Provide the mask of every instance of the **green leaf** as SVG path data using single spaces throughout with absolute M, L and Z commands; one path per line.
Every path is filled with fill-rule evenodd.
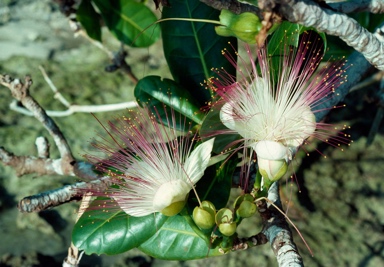
M 177 83 L 169 79 L 162 79 L 158 76 L 146 76 L 137 83 L 134 90 L 134 94 L 140 106 L 156 107 L 157 112 L 159 112 L 165 124 L 167 122 L 166 118 L 167 114 L 172 114 L 168 111 L 166 115 L 163 106 L 164 104 L 173 109 L 177 119 L 180 113 L 196 124 L 201 124 L 204 114 L 200 111 L 198 106 L 189 92 L 185 90 Z
M 154 235 L 167 219 L 170 218 L 160 214 L 153 214 L 142 217 L 133 217 L 120 210 L 109 212 L 102 211 L 96 205 L 102 200 L 98 199 L 92 203 L 90 208 L 83 214 L 74 227 L 72 234 L 72 241 L 76 247 L 84 251 L 88 254 L 94 253 L 112 255 L 122 253 L 137 247 Z
M 217 75 L 212 70 L 212 68 L 223 68 L 229 73 L 235 75 L 235 68 L 220 52 L 228 46 L 229 40 L 236 49 L 237 42 L 235 38 L 219 37 L 214 30 L 214 24 L 198 22 L 180 21 L 166 21 L 161 23 L 161 28 L 163 40 L 164 53 L 174 80 L 191 93 L 198 101 L 199 107 L 204 106 L 210 101 L 212 92 L 201 85 L 210 78 Z M 171 7 L 163 7 L 162 18 L 190 18 L 218 20 L 219 12 L 199 1 L 170 0 Z M 231 47 L 228 51 L 234 51 Z
M 268 55 L 282 55 L 285 49 L 282 49 L 283 45 L 288 45 L 298 47 L 300 35 L 306 31 L 315 31 L 315 29 L 310 27 L 306 27 L 298 24 L 291 23 L 287 21 L 283 21 L 273 33 L 268 43 Z M 324 50 L 326 47 L 326 34 L 322 33 L 316 31 L 322 39 L 324 43 Z
M 222 161 L 210 166 L 205 170 L 204 175 L 199 181 L 196 185 L 196 190 L 199 197 L 201 201 L 207 200 L 213 203 L 217 210 L 218 209 L 225 207 L 228 201 L 230 193 L 232 186 L 232 177 L 239 159 L 236 157 L 232 157 L 225 160 L 225 162 Z M 199 204 L 194 194 L 191 193 L 189 199 L 189 205 L 193 208 Z
M 170 217 L 156 233 L 148 240 L 139 247 L 140 250 L 153 257 L 166 260 L 189 260 L 203 258 L 211 256 L 223 255 L 218 251 L 218 247 L 209 247 L 205 241 L 196 234 L 182 215 L 175 215 L 177 216 Z
M 97 0 L 92 0 L 97 6 L 105 23 L 111 32 L 119 40 L 127 45 L 134 47 L 147 47 L 153 44 L 160 36 L 160 28 L 154 23 L 158 20 L 151 10 L 145 5 L 134 0 L 117 0 L 113 1 Z
M 220 112 L 221 106 L 214 106 L 207 114 L 204 119 L 204 120 L 200 129 L 200 136 L 202 136 L 204 140 L 215 136 L 215 140 L 213 150 L 214 153 L 219 154 L 225 150 L 230 148 L 229 145 L 241 138 L 239 134 L 232 133 L 224 134 L 220 133 L 223 131 L 229 131 L 229 129 L 221 122 L 220 117 Z
M 101 27 L 98 13 L 96 12 L 91 3 L 90 0 L 82 0 L 77 10 L 76 15 L 77 19 L 81 24 L 89 37 L 100 42 L 101 42 Z
M 292 46 L 297 48 L 299 45 L 300 37 L 304 32 L 311 31 L 315 31 L 321 38 L 324 46 L 323 51 L 325 51 L 326 47 L 326 37 L 324 33 L 320 33 L 309 27 L 305 27 L 299 24 L 295 24 L 285 21 L 280 24 L 278 28 L 273 32 L 272 36 L 268 42 L 268 55 L 270 62 L 270 66 L 271 80 L 275 82 L 279 80 L 278 76 L 279 77 L 281 69 L 281 65 L 282 59 L 288 51 L 288 46 Z M 316 37 L 312 36 L 309 36 L 311 40 Z M 319 40 L 315 42 L 320 42 Z

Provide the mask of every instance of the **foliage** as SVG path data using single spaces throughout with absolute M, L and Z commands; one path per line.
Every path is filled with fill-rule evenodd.
M 236 69 L 233 63 L 223 56 L 221 52 L 225 48 L 232 58 L 236 58 L 237 38 L 248 43 L 255 43 L 255 37 L 263 27 L 257 16 L 250 13 L 236 15 L 227 11 L 220 12 L 211 8 L 199 1 L 189 1 L 175 0 L 169 1 L 171 7 L 163 7 L 161 14 L 163 21 L 156 25 L 156 15 L 142 3 L 132 0 L 107 1 L 99 0 L 83 0 L 79 6 L 77 17 L 89 36 L 98 41 L 102 41 L 100 16 L 111 33 L 120 41 L 132 47 L 148 47 L 158 39 L 161 31 L 164 52 L 173 80 L 155 76 L 144 77 L 137 83 L 134 93 L 139 105 L 160 111 L 163 122 L 167 122 L 166 114 L 172 109 L 176 116 L 184 115 L 202 136 L 214 129 L 218 132 L 227 128 L 220 122 L 218 109 L 213 108 L 207 113 L 211 102 L 218 98 L 209 81 L 218 77 L 218 73 L 215 68 L 224 69 L 227 74 L 236 77 Z M 239 160 L 235 157 L 224 157 L 219 162 L 210 166 L 196 186 L 197 194 L 201 199 L 210 201 L 215 209 L 216 225 L 210 229 L 200 229 L 193 219 L 193 210 L 200 202 L 194 194 L 190 193 L 187 204 L 180 214 L 170 217 L 157 213 L 142 217 L 132 217 L 119 210 L 111 212 L 101 212 L 97 206 L 103 199 L 96 199 L 79 220 L 74 228 L 72 237 L 74 245 L 88 253 L 104 253 L 109 255 L 122 253 L 136 247 L 154 257 L 171 260 L 187 260 L 220 255 L 229 250 L 233 241 L 237 236 L 235 230 L 242 220 L 253 215 L 255 211 L 254 198 L 249 195 L 244 195 L 238 198 L 234 207 L 226 208 L 232 185 L 232 177 Z M 274 76 L 279 75 L 280 61 L 285 52 L 285 45 L 298 47 L 300 35 L 311 30 L 300 25 L 282 22 L 268 38 L 268 50 L 271 63 L 270 75 Z M 235 143 L 240 139 L 240 135 L 218 135 L 215 140 L 213 151 L 216 157 L 225 149 L 236 148 Z M 258 172 L 254 188 L 261 189 L 261 178 Z M 211 22 L 199 20 L 220 20 L 222 26 L 215 27 Z M 325 48 L 327 41 L 325 34 L 319 33 Z

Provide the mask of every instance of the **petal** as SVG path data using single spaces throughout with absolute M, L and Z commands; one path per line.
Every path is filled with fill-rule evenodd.
M 275 160 L 286 159 L 288 154 L 290 152 L 288 148 L 279 142 L 264 140 L 265 141 L 260 141 L 255 144 L 254 149 L 257 154 L 257 156 L 263 159 L 270 160 Z
M 187 195 L 192 187 L 188 182 L 180 179 L 162 184 L 156 192 L 153 199 L 153 209 L 159 212 L 169 206 L 173 203 L 183 201 L 185 200 Z
M 211 156 L 211 152 L 213 147 L 215 137 L 211 139 L 207 141 L 206 141 L 195 148 L 190 155 L 185 161 L 184 166 L 184 170 L 188 176 L 190 182 L 194 184 L 203 176 L 204 172 L 208 165 Z
M 243 120 L 240 119 L 238 115 L 235 117 L 233 112 L 233 108 L 234 104 L 231 102 L 224 104 L 220 111 L 220 119 L 223 124 L 228 128 L 231 130 L 235 131 L 240 134 L 240 135 L 246 139 L 254 139 L 256 131 L 252 131 L 253 127 L 249 127 L 249 123 L 244 123 L 243 121 L 249 122 L 245 119 L 249 116 L 247 115 L 241 114 L 243 118 Z
M 236 124 L 233 115 L 233 107 L 231 103 L 225 103 L 221 109 L 220 112 L 220 119 L 223 124 L 228 128 L 232 130 L 237 130 Z

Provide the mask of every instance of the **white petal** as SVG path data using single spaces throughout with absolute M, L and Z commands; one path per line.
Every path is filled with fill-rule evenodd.
M 184 169 L 190 180 L 190 181 L 187 182 L 191 182 L 194 184 L 203 176 L 204 172 L 208 165 L 211 156 L 211 152 L 213 147 L 214 142 L 214 138 L 210 139 L 210 140 L 206 141 L 195 148 L 190 155 L 185 161 L 184 165 Z
M 250 123 L 249 122 L 245 123 L 241 120 L 237 118 L 235 120 L 233 113 L 233 103 L 225 103 L 221 109 L 220 112 L 220 119 L 223 124 L 228 128 L 235 131 L 240 134 L 240 135 L 246 139 L 253 139 L 255 135 L 255 131 L 252 129 L 256 127 L 250 127 Z M 242 114 L 244 118 L 248 118 L 248 114 Z
M 236 126 L 235 119 L 234 121 L 233 114 L 233 108 L 232 104 L 228 102 L 224 104 L 220 111 L 220 119 L 223 124 L 228 128 L 232 130 L 238 130 Z
M 263 140 L 265 141 L 258 141 L 254 147 L 255 152 L 256 152 L 258 157 L 268 160 L 275 160 L 286 159 L 288 154 L 290 153 L 289 149 L 281 143 L 273 141 Z
M 187 195 L 192 188 L 192 186 L 186 181 L 179 179 L 162 184 L 156 192 L 153 199 L 153 209 L 159 212 L 169 206 L 173 203 L 181 201 L 184 201 Z

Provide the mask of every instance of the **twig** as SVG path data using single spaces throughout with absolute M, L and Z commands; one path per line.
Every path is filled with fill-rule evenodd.
M 61 167 L 64 173 L 69 173 L 73 167 L 70 163 L 74 161 L 70 148 L 62 133 L 59 128 L 53 120 L 48 116 L 44 110 L 35 100 L 29 93 L 29 89 L 32 84 L 32 79 L 27 75 L 23 84 L 19 79 L 14 79 L 7 75 L 0 75 L 0 84 L 10 89 L 12 96 L 17 100 L 21 102 L 21 104 L 31 112 L 35 118 L 39 120 L 48 131 L 53 138 L 56 145 L 60 153 L 61 159 Z
M 71 28 L 74 30 L 75 36 L 81 36 L 106 53 L 109 58 L 113 63 L 113 65 L 106 68 L 106 71 L 110 72 L 112 72 L 108 70 L 112 69 L 115 70 L 119 68 L 120 69 L 136 84 L 138 82 L 138 78 L 134 75 L 130 66 L 125 60 L 127 54 L 124 50 L 124 46 L 122 43 L 120 50 L 116 53 L 115 54 L 108 49 L 100 42 L 93 39 L 89 37 L 85 31 L 77 21 L 73 19 L 69 20 Z
M 50 145 L 47 139 L 48 138 L 42 137 L 37 137 L 35 142 L 36 148 L 37 146 L 38 156 L 40 158 L 45 158 L 43 159 L 49 158 L 50 154 L 49 153 L 49 149 Z
M 262 232 L 266 237 L 269 241 L 278 261 L 279 267 L 292 266 L 304 266 L 302 259 L 295 244 L 293 240 L 292 234 L 286 221 L 284 216 L 271 205 L 266 204 L 266 201 L 260 201 L 256 203 L 260 214 L 263 221 L 264 227 Z M 281 208 L 280 196 L 279 195 L 278 183 L 274 182 L 270 188 L 268 194 L 268 199 L 277 206 Z
M 71 245 L 68 249 L 68 254 L 66 258 L 64 259 L 62 267 L 75 267 L 79 266 L 80 261 L 84 252 L 83 250 L 80 254 L 78 248 L 71 241 Z M 76 222 L 77 222 L 87 208 L 88 208 L 91 201 L 92 195 L 90 194 L 85 194 L 83 197 L 79 210 L 77 214 Z
M 101 105 L 71 105 L 68 109 L 63 111 L 59 111 L 47 110 L 46 114 L 51 117 L 62 117 L 71 115 L 75 113 L 90 113 L 109 112 L 119 110 L 129 109 L 138 107 L 137 101 L 128 101 L 130 102 L 125 102 L 113 104 Z M 21 107 L 15 101 L 10 104 L 10 109 L 25 115 L 29 116 L 33 116 L 33 114 L 25 108 Z
M 256 200 L 256 206 L 262 220 L 263 228 L 261 232 L 248 238 L 239 238 L 234 240 L 232 250 L 244 250 L 248 248 L 265 244 L 269 241 L 277 259 L 280 267 L 285 266 L 304 266 L 302 259 L 294 242 L 293 237 L 286 219 L 290 219 L 282 212 L 281 205 L 278 189 L 278 183 L 274 182 L 270 188 L 268 194 L 268 198 L 263 198 Z M 297 229 L 290 220 L 290 222 L 297 231 Z
M 339 12 L 345 13 L 360 12 L 380 13 L 384 13 L 384 1 L 382 0 L 350 0 L 346 1 L 339 1 L 334 3 L 330 3 L 332 2 L 327 3 L 330 7 Z
M 66 203 L 73 201 L 77 201 L 81 199 L 85 191 L 88 190 L 92 191 L 97 190 L 104 190 L 112 184 L 111 177 L 106 176 L 99 179 L 89 182 L 82 182 L 64 186 L 64 187 L 53 190 L 48 191 L 35 195 L 26 197 L 21 200 L 18 205 L 18 209 L 22 212 L 37 212 L 60 205 Z
M 318 31 L 326 33 L 330 35 L 337 36 L 357 51 L 363 54 L 366 59 L 373 65 L 380 70 L 384 70 L 384 44 L 381 38 L 369 32 L 353 19 L 344 14 L 333 11 L 329 9 L 323 8 L 313 1 L 307 0 L 259 0 L 259 6 L 267 8 L 272 7 L 276 8 L 278 13 L 279 13 L 290 22 L 301 24 L 308 27 L 313 27 Z M 273 11 L 268 9 L 267 9 L 267 11 Z
M 236 14 L 240 14 L 246 12 L 250 12 L 255 14 L 261 19 L 263 19 L 263 16 L 261 10 L 255 6 L 244 3 L 241 3 L 235 0 L 223 0 L 219 1 L 215 0 L 200 0 L 200 2 L 202 2 L 209 6 L 213 7 L 215 9 L 220 10 L 224 9 L 229 10 Z
M 17 175 L 20 176 L 27 174 L 34 173 L 41 175 L 67 175 L 74 176 L 74 171 L 73 166 L 63 168 L 63 166 L 66 166 L 67 162 L 63 162 L 63 159 L 52 159 L 40 157 L 26 156 L 18 156 L 6 150 L 2 147 L 0 147 L 0 160 L 6 165 L 11 167 L 15 169 Z

